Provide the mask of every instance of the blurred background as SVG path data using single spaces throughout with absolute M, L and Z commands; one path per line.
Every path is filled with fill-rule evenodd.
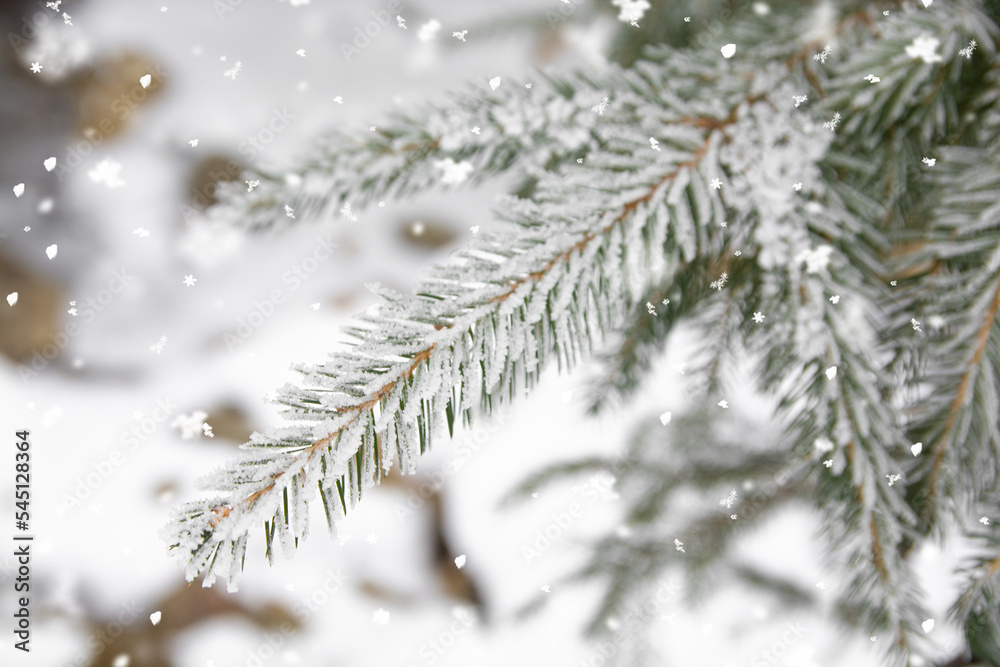
M 617 495 L 610 479 L 555 485 L 523 505 L 500 510 L 499 498 L 542 465 L 593 453 L 616 454 L 635 416 L 682 410 L 685 341 L 674 343 L 639 401 L 606 418 L 585 418 L 581 376 L 550 373 L 535 394 L 478 428 L 436 444 L 416 477 L 390 477 L 328 538 L 319 512 L 294 560 L 267 567 L 259 534 L 253 536 L 239 593 L 188 585 L 157 535 L 172 505 L 197 495 L 195 480 L 234 456 L 251 431 L 282 423 L 264 397 L 294 376 L 290 364 L 321 359 L 339 344 L 338 326 L 376 302 L 364 284 L 375 282 L 402 291 L 411 289 L 422 269 L 462 243 L 474 225 L 489 230 L 493 200 L 512 182 L 422 196 L 358 212 L 358 220 L 309 221 L 276 233 L 208 232 L 189 223 L 211 204 L 216 182 L 237 179 L 244 165 L 280 172 L 308 153 L 315 138 L 331 131 L 366 132 L 393 108 L 406 108 L 496 76 L 529 82 L 536 67 L 601 67 L 610 59 L 628 64 L 638 50 L 610 1 L 506 0 L 502 3 L 452 0 L 399 0 L 400 10 L 367 41 L 356 39 L 367 23 L 387 14 L 387 0 L 29 1 L 8 0 L 0 5 L 4 42 L 0 55 L 0 297 L 0 422 L 5 438 L 29 428 L 32 442 L 32 652 L 15 652 L 4 624 L 0 665 L 230 666 L 243 665 L 602 665 L 607 655 L 582 635 L 599 595 L 598 587 L 558 585 L 559 578 L 585 560 L 587 541 L 617 529 Z M 681 604 L 682 579 L 664 581 L 665 601 L 648 620 L 665 665 L 876 665 L 870 643 L 841 633 L 817 613 L 836 576 L 826 571 L 811 514 L 790 508 L 743 542 L 747 559 L 797 580 L 818 602 L 809 613 L 720 580 L 696 609 Z M 0 615 L 11 624 L 15 567 L 11 547 L 0 548 Z M 13 525 L 12 465 L 3 464 L 0 526 Z M 761 429 L 762 404 L 749 395 L 728 401 Z M 681 17 L 659 2 L 664 36 L 682 34 Z M 515 612 L 541 591 L 550 602 L 524 621 Z M 696 22 L 718 11 L 722 2 L 703 2 Z M 934 571 L 941 564 L 927 555 L 920 569 Z

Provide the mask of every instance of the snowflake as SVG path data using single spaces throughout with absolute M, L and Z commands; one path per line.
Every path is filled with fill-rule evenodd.
M 343 207 L 340 209 L 340 213 L 344 215 L 349 221 L 354 222 L 358 221 L 358 216 L 352 212 L 350 203 L 345 203 Z
M 151 232 L 142 227 L 138 227 L 140 228 L 134 229 L 132 233 L 140 238 L 144 238 L 149 236 Z
M 827 43 L 821 52 L 813 56 L 815 61 L 818 61 L 825 64 L 828 58 L 831 54 L 832 50 L 831 44 Z
M 31 72 L 36 73 L 40 73 L 40 72 L 43 68 L 43 67 L 40 63 L 36 62 L 32 62 L 30 68 Z
M 444 185 L 456 185 L 465 181 L 473 169 L 473 165 L 467 161 L 456 163 L 450 158 L 445 158 L 447 159 L 435 161 L 435 166 L 442 170 L 443 174 L 441 182 Z
M 366 537 L 366 539 L 369 544 L 373 544 L 377 543 L 377 539 L 378 539 L 376 535 L 372 533 L 369 533 Z
M 910 322 L 913 329 L 913 330 L 917 331 L 921 331 L 920 324 L 920 322 L 914 318 L 911 318 Z
M 649 140 L 651 149 L 656 151 L 660 151 L 659 142 L 654 138 L 650 137 Z
M 721 179 L 715 178 L 710 182 L 710 186 L 714 189 L 721 189 L 722 185 Z
M 721 500 L 719 504 L 727 509 L 731 508 L 737 497 L 737 492 L 734 488 L 726 497 Z
M 735 251 L 734 252 L 734 256 L 738 257 L 742 256 L 742 252 L 741 250 L 737 250 Z
M 721 291 L 725 285 L 728 279 L 727 273 L 723 272 L 718 280 L 714 281 L 710 284 L 711 288 Z
M 798 254 L 795 259 L 795 264 L 798 265 L 804 262 L 806 265 L 806 272 L 810 274 L 818 273 L 826 269 L 829 263 L 831 254 L 833 250 L 832 246 L 826 245 L 822 245 L 815 249 L 807 249 Z
M 837 374 L 837 366 L 832 366 L 826 369 L 825 373 L 829 380 L 833 380 Z
M 234 80 L 242 69 L 242 65 L 241 61 L 237 60 L 233 68 L 229 69 L 224 72 L 224 76 L 225 76 Z
M 189 415 L 179 415 L 171 424 L 171 428 L 179 428 L 181 432 L 181 438 L 187 440 L 195 437 L 202 432 L 204 420 L 208 413 L 201 411 L 196 411 Z
M 832 468 L 834 462 L 833 459 L 823 460 L 824 467 L 825 466 L 828 468 Z
M 199 143 L 199 139 L 193 139 L 188 141 L 189 145 L 192 147 L 197 147 Z
M 253 180 L 249 180 L 245 181 L 248 187 L 247 192 L 251 192 L 254 188 L 260 186 L 260 181 L 255 179 Z
M 974 51 L 977 45 L 976 40 L 972 39 L 969 43 L 967 47 L 960 50 L 959 54 L 967 59 L 971 59 L 973 51 Z
M 288 205 L 284 205 L 284 209 L 286 216 L 292 219 L 295 219 L 294 210 Z
M 646 0 L 612 0 L 612 5 L 619 7 L 620 11 L 618 19 L 623 22 L 627 22 L 634 25 L 637 21 L 642 19 L 645 11 L 651 7 L 650 3 Z
M 601 102 L 591 108 L 591 111 L 599 115 L 603 115 L 604 111 L 606 110 L 609 103 L 609 96 L 604 96 Z
M 456 31 L 452 33 L 452 36 L 461 41 L 464 42 L 466 41 L 466 35 L 469 30 L 464 30 L 462 31 Z
M 207 423 L 203 423 L 202 428 L 203 434 L 207 437 L 214 438 L 214 433 L 212 427 Z
M 979 519 L 979 522 L 983 524 L 984 525 L 989 525 L 989 518 L 986 516 L 984 516 Z
M 824 124 L 823 127 L 830 130 L 832 132 L 834 132 L 841 119 L 839 112 L 835 112 L 832 119 Z
M 670 304 L 670 300 L 668 298 L 661 300 L 662 305 L 664 305 L 665 306 Z
M 399 15 L 396 16 L 397 26 L 403 29 L 406 29 L 407 27 L 405 24 L 405 19 Z
M 755 312 L 753 315 L 753 319 L 755 323 L 761 323 L 764 321 L 765 317 L 761 312 Z
M 68 13 L 64 12 L 62 14 L 63 21 L 64 19 L 64 24 L 72 26 L 71 16 Z
M 648 313 L 654 316 L 656 316 L 657 315 L 655 307 L 651 302 L 646 302 L 646 308 Z
M 479 231 L 480 227 L 478 225 L 470 227 L 470 230 L 472 234 L 477 234 Z
M 680 552 L 684 552 L 683 542 L 682 542 L 678 539 L 674 539 L 674 543 L 676 550 Z
M 198 280 L 192 275 L 185 275 L 183 280 L 183 284 L 188 287 L 192 287 Z
M 834 445 L 828 438 L 824 436 L 820 436 L 815 440 L 814 445 L 814 449 L 819 453 L 825 453 L 833 450 Z
M 474 126 L 471 130 L 472 133 L 476 135 L 480 135 L 481 133 L 481 128 L 478 126 Z
M 936 163 L 936 159 L 932 158 L 924 157 L 921 161 L 929 167 L 933 167 Z
M 888 480 L 888 485 L 891 486 L 897 481 L 898 481 L 903 477 L 899 474 L 891 474 L 885 476 Z
M 728 409 L 729 405 L 727 400 L 722 400 L 717 403 L 717 405 L 723 409 Z
M 840 295 L 834 295 L 829 298 L 829 299 L 831 303 L 835 305 L 839 303 L 840 299 Z
M 418 40 L 425 42 L 433 41 L 436 37 L 438 31 L 441 27 L 440 22 L 435 19 L 432 19 L 419 27 L 418 34 Z
M 922 35 L 915 38 L 911 45 L 905 47 L 906 55 L 913 59 L 922 59 L 924 63 L 929 64 L 942 61 L 943 57 L 935 52 L 941 41 L 928 35 Z
M 388 624 L 390 615 L 388 612 L 381 608 L 380 608 L 374 612 L 372 621 L 380 625 L 384 625 Z
M 342 104 L 344 103 L 343 97 L 339 95 L 335 97 L 334 96 L 333 100 L 335 103 Z
M 880 82 L 880 78 L 872 74 L 867 75 L 863 78 L 873 84 L 879 83 Z
M 792 97 L 795 103 L 795 107 L 797 108 L 808 100 L 808 95 L 797 95 Z
M 803 184 L 800 182 L 796 182 L 798 183 L 793 184 L 793 189 L 796 191 L 801 191 Z
M 149 350 L 158 354 L 161 354 L 163 349 L 167 343 L 167 339 L 166 335 L 162 335 L 157 342 L 149 347 Z
M 103 160 L 92 170 L 88 171 L 88 175 L 93 182 L 105 184 L 109 189 L 113 189 L 127 185 L 120 177 L 120 173 L 122 165 L 111 160 Z

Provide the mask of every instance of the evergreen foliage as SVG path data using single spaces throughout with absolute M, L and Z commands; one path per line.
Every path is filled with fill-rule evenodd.
M 727 558 L 727 548 L 740 534 L 790 502 L 809 503 L 820 517 L 832 558 L 848 581 L 838 608 L 843 621 L 879 636 L 889 664 L 915 664 L 934 649 L 920 624 L 927 616 L 910 556 L 929 539 L 964 539 L 977 546 L 951 617 L 966 629 L 968 658 L 1000 666 L 1000 492 L 1000 85 L 998 4 L 979 0 L 785 3 L 714 2 L 724 18 L 712 19 L 702 4 L 656 1 L 631 39 L 615 41 L 617 65 L 488 86 L 393 118 L 364 137 L 331 138 L 293 175 L 254 174 L 262 184 L 249 193 L 235 183 L 223 191 L 209 222 L 258 229 L 288 223 L 287 204 L 302 218 L 325 218 L 438 186 L 461 163 L 471 164 L 471 184 L 517 169 L 523 180 L 496 210 L 504 228 L 477 236 L 448 262 L 433 268 L 411 296 L 380 290 L 383 304 L 347 329 L 355 345 L 319 364 L 300 365 L 301 385 L 284 387 L 277 398 L 292 425 L 251 439 L 243 457 L 204 481 L 220 495 L 180 507 L 163 535 L 185 563 L 188 579 L 226 577 L 235 588 L 251 528 L 263 524 L 267 558 L 291 553 L 308 531 L 307 508 L 319 493 L 330 527 L 395 465 L 408 474 L 435 438 L 525 395 L 549 364 L 565 371 L 594 356 L 605 370 L 592 387 L 593 413 L 630 399 L 678 326 L 702 331 L 704 402 L 713 402 L 733 358 L 752 359 L 759 391 L 775 399 L 780 431 L 758 447 L 718 435 L 697 411 L 664 428 L 654 418 L 638 427 L 621 462 L 592 459 L 541 471 L 513 494 L 514 498 L 564 476 L 612 470 L 625 499 L 628 534 L 606 537 L 574 579 L 600 577 L 608 589 L 589 631 L 599 634 L 664 571 L 679 564 L 697 581 L 712 567 L 797 604 L 813 604 L 811 593 Z M 680 526 L 670 510 L 677 491 L 695 489 L 708 497 L 739 482 L 765 491 L 733 505 L 739 522 L 716 510 Z M 694 15 L 690 29 L 678 29 L 678 16 Z M 731 59 L 719 53 L 727 42 L 738 46 Z

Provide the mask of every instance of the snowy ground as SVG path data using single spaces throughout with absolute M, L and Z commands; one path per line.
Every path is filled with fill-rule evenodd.
M 459 43 L 449 35 L 514 7 L 537 8 L 540 2 L 469 3 L 456 0 L 401 1 L 406 30 L 391 22 L 348 62 L 340 47 L 387 2 L 216 2 L 229 8 L 220 18 L 210 2 L 94 0 L 70 8 L 73 26 L 61 26 L 91 58 L 132 49 L 162 66 L 163 91 L 156 100 L 138 109 L 123 134 L 100 144 L 65 176 L 55 200 L 66 224 L 21 231 L 7 181 L 3 183 L 4 246 L 63 281 L 67 302 L 100 294 L 118 270 L 135 279 L 71 340 L 64 357 L 76 371 L 48 368 L 24 382 L 15 364 L 0 363 L 3 434 L 30 428 L 33 448 L 34 632 L 30 658 L 0 643 L 0 665 L 69 665 L 86 655 L 90 632 L 79 619 L 112 616 L 127 602 L 142 610 L 135 624 L 147 624 L 160 599 L 180 584 L 182 574 L 156 535 L 171 504 L 194 495 L 193 480 L 234 455 L 233 445 L 203 437 L 185 440 L 170 424 L 176 416 L 230 402 L 243 407 L 256 429 L 280 422 L 262 397 L 292 378 L 291 362 L 321 359 L 336 344 L 338 325 L 374 302 L 362 284 L 374 281 L 404 289 L 438 252 L 424 252 L 400 241 L 398 225 L 423 217 L 445 222 L 463 239 L 472 224 L 489 228 L 492 198 L 503 186 L 431 195 L 366 211 L 355 224 L 342 220 L 300 225 L 278 236 L 187 238 L 181 213 L 189 170 L 199 157 L 214 152 L 240 157 L 239 143 L 262 132 L 276 112 L 292 118 L 255 158 L 278 170 L 308 149 L 313 137 L 332 128 L 362 132 L 390 107 L 432 98 L 467 81 L 502 76 L 530 78 L 536 43 L 528 35 Z M 427 474 L 450 460 L 463 463 L 445 484 L 446 533 L 487 600 L 490 621 L 455 625 L 455 601 L 443 595 L 432 571 L 427 514 L 399 517 L 403 491 L 379 488 L 341 527 L 341 540 L 328 538 L 317 514 L 314 533 L 292 560 L 267 567 L 259 534 L 251 544 L 239 598 L 247 604 L 313 602 L 303 627 L 276 643 L 246 620 L 219 617 L 177 634 L 172 646 L 174 665 L 225 667 L 256 664 L 353 665 L 599 665 L 602 658 L 580 635 L 599 593 L 593 588 L 551 589 L 552 602 L 539 616 L 521 624 L 510 618 L 515 610 L 582 560 L 581 538 L 614 529 L 617 514 L 613 500 L 594 504 L 542 557 L 527 563 L 520 549 L 578 498 L 567 485 L 554 487 L 526 506 L 498 511 L 497 499 L 542 464 L 591 452 L 616 452 L 633 417 L 679 407 L 679 352 L 665 361 L 636 406 L 602 421 L 582 418 L 581 376 L 548 376 L 534 395 L 506 412 L 504 423 L 469 457 L 443 442 L 421 465 Z M 670 601 L 654 628 L 668 665 L 875 665 L 870 642 L 843 636 L 819 616 L 797 618 L 806 631 L 770 662 L 760 652 L 782 643 L 792 616 L 735 588 L 724 586 L 696 611 Z M 787 512 L 745 546 L 748 557 L 811 586 L 838 584 L 824 570 L 811 516 Z M 230 351 L 222 340 L 277 288 L 287 297 L 245 342 Z M 2 154 L 5 179 L 38 168 L 50 149 L 24 144 Z M 296 288 L 282 278 L 330 237 L 339 247 Z M 106 159 L 120 165 L 121 188 L 97 182 L 88 174 Z M 14 605 L 8 554 L 0 596 L 6 625 Z M 443 24 L 436 42 L 420 43 L 415 33 L 432 18 Z M 81 139 L 66 128 L 66 147 L 55 154 L 62 162 Z M 5 490 L 0 525 L 10 525 L 13 502 Z M 940 634 L 946 635 L 942 591 L 935 591 Z M 153 422 L 158 404 L 175 406 L 166 420 Z M 38 205 L 37 194 L 29 191 L 15 205 Z M 50 262 L 40 252 L 55 243 L 59 253 Z M 372 620 L 380 608 L 390 613 L 385 625 Z M 85 500 L 65 506 L 83 484 Z M 378 596 L 363 581 L 396 594 Z M 599 43 L 600 29 L 578 41 Z M 148 425 L 140 442 L 127 434 Z M 567 52 L 565 62 L 594 55 Z M 928 555 L 927 570 L 942 567 Z M 339 569 L 347 583 L 330 581 Z

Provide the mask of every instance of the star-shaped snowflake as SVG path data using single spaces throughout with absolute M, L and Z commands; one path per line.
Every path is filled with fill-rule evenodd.
M 753 315 L 753 319 L 755 323 L 761 323 L 764 321 L 765 317 L 761 312 L 755 312 Z
M 43 67 L 40 63 L 36 62 L 32 62 L 30 68 L 31 72 L 36 73 L 40 73 L 40 72 L 43 68 Z
M 186 275 L 183 280 L 183 284 L 188 287 L 193 287 L 197 280 L 193 275 Z
M 943 57 L 935 52 L 941 41 L 928 35 L 922 35 L 915 38 L 913 42 L 905 48 L 907 56 L 913 59 L 921 59 L 925 63 L 930 64 L 943 61 Z
M 714 189 L 721 189 L 722 185 L 722 183 L 720 179 L 716 178 L 710 182 L 710 186 Z
M 724 409 L 728 409 L 729 405 L 727 400 L 720 400 L 717 405 L 722 408 Z
M 367 542 L 370 544 L 374 544 L 376 543 L 378 538 L 375 534 L 371 533 L 369 533 L 366 537 Z

